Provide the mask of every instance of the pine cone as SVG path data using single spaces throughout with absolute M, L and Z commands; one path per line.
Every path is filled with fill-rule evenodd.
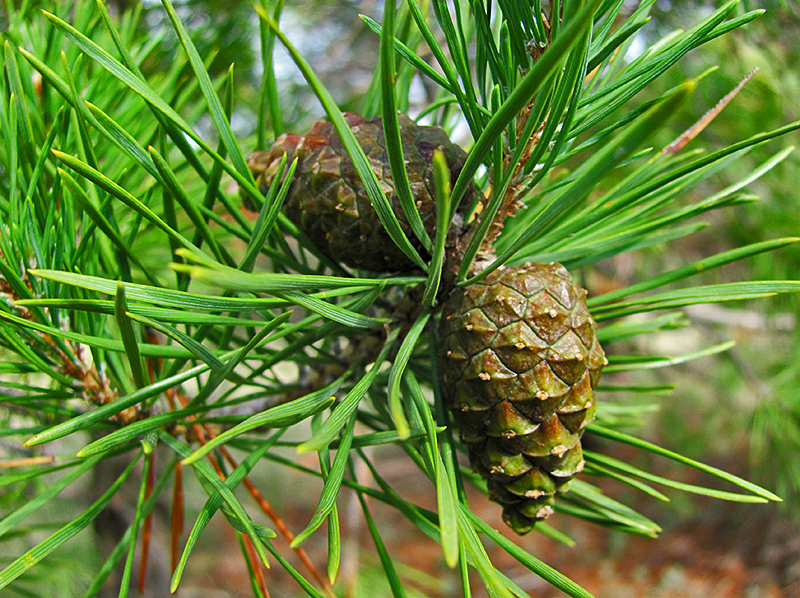
M 540 520 L 551 514 L 554 495 L 565 490 L 569 480 L 582 470 L 584 462 L 579 438 L 596 413 L 595 392 L 603 365 L 607 362 L 595 335 L 596 326 L 587 309 L 584 290 L 575 284 L 566 269 L 559 264 L 528 264 L 518 268 L 497 270 L 475 284 L 455 290 L 444 305 L 439 330 L 439 372 L 445 404 L 452 411 L 463 441 L 467 444 L 472 467 L 487 480 L 491 499 L 503 506 L 503 519 L 516 533 L 525 534 Z
M 311 240 L 317 248 L 335 261 L 357 268 L 378 272 L 398 272 L 411 270 L 416 267 L 393 242 L 384 228 L 332 123 L 319 121 L 305 137 L 287 133 L 279 137 L 269 152 L 256 152 L 249 158 L 249 165 L 264 195 L 272 183 L 279 160 L 286 152 L 290 161 L 296 156 L 300 161 L 285 207 L 285 213 Z M 430 126 L 419 126 L 405 115 L 400 115 L 401 137 L 405 161 L 412 192 L 426 231 L 432 238 L 435 228 L 435 191 L 431 161 L 434 150 L 440 148 L 444 152 L 454 184 L 466 160 L 466 153 L 450 141 L 442 128 Z M 368 120 L 349 112 L 345 117 L 369 161 L 405 234 L 423 258 L 429 257 L 407 224 L 392 180 L 383 131 L 382 118 Z M 471 199 L 471 190 L 460 205 L 465 207 Z M 245 205 L 251 209 L 255 207 L 245 196 Z

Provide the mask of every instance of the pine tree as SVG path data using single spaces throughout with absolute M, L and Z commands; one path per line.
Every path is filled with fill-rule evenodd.
M 657 536 L 658 524 L 598 489 L 595 477 L 608 477 L 658 498 L 667 498 L 656 486 L 756 504 L 779 499 L 766 489 L 638 438 L 630 432 L 648 409 L 615 404 L 615 391 L 658 394 L 626 380 L 623 371 L 666 366 L 724 351 L 731 343 L 712 345 L 676 358 L 626 353 L 626 339 L 682 326 L 682 306 L 750 299 L 800 290 L 796 280 L 692 285 L 691 276 L 798 241 L 792 238 L 753 244 L 702 258 L 659 275 L 584 296 L 586 276 L 599 261 L 630 251 L 661 247 L 703 228 L 695 218 L 752 199 L 743 189 L 790 154 L 787 147 L 731 186 L 696 203 L 682 203 L 681 196 L 754 147 L 799 129 L 797 122 L 704 154 L 683 147 L 713 121 L 714 111 L 661 152 L 651 146 L 707 74 L 664 91 L 656 80 L 686 54 L 760 16 L 729 3 L 635 55 L 630 51 L 654 4 L 580 0 L 543 7 L 540 3 L 385 3 L 381 24 L 365 16 L 363 25 L 381 37 L 376 72 L 359 112 L 383 143 L 377 173 L 368 148 L 309 64 L 280 27 L 283 1 L 264 0 L 257 6 L 263 67 L 255 138 L 236 139 L 230 119 L 242 101 L 232 71 L 212 76 L 170 0 L 156 10 L 167 17 L 181 48 L 154 69 L 147 56 L 165 40 L 142 35 L 142 6 L 113 19 L 103 1 L 78 0 L 70 5 L 46 0 L 44 13 L 7 3 L 0 118 L 0 372 L 3 447 L 13 451 L 0 471 L 3 510 L 0 537 L 16 541 L 0 571 L 0 590 L 25 595 L 47 593 L 65 574 L 53 557 L 126 491 L 136 495 L 133 513 L 81 595 L 96 596 L 119 567 L 119 595 L 128 595 L 137 553 L 145 570 L 151 516 L 158 501 L 172 505 L 172 591 L 184 581 L 186 566 L 212 515 L 221 510 L 238 539 L 255 595 L 268 595 L 271 567 L 285 569 L 308 596 L 334 595 L 342 546 L 336 497 L 350 493 L 359 499 L 386 585 L 395 597 L 411 592 L 394 555 L 385 548 L 386 527 L 370 513 L 376 501 L 396 510 L 440 548 L 467 596 L 473 568 L 491 596 L 528 595 L 491 562 L 484 544 L 496 546 L 572 598 L 589 593 L 498 532 L 474 512 L 464 488 L 471 485 L 504 504 L 508 522 L 521 533 L 552 508 L 556 514 L 534 530 L 567 541 L 556 523 L 569 516 L 634 534 Z M 509 426 L 495 432 L 473 420 L 482 390 L 462 391 L 447 359 L 471 341 L 452 325 L 499 317 L 497 288 L 541 282 L 546 298 L 522 292 L 527 311 L 519 319 L 534 330 L 542 302 L 553 301 L 540 337 L 548 342 L 508 377 L 514 384 L 541 362 L 557 375 L 532 408 L 547 406 L 535 424 L 517 419 L 521 438 L 534 426 L 563 425 L 567 444 L 547 442 L 547 456 L 511 450 Z M 284 47 L 326 113 L 324 142 L 337 138 L 336 160 L 378 217 L 369 224 L 402 267 L 389 273 L 345 257 L 291 210 L 321 158 L 274 153 L 263 188 L 252 151 L 268 152 L 285 128 L 274 64 L 276 44 Z M 275 488 L 258 488 L 248 476 L 261 463 L 324 481 L 309 525 L 295 536 L 270 504 Z M 698 487 L 654 475 L 602 452 L 576 449 L 582 433 L 674 460 L 730 483 L 735 490 Z M 366 446 L 399 446 L 436 497 L 436 513 L 422 508 L 393 487 Z M 122 465 L 91 500 L 40 533 L 30 522 L 82 476 L 112 463 Z M 402 136 L 413 127 L 441 127 L 443 152 L 425 150 L 424 199 L 411 145 Z M 522 332 L 507 323 L 482 345 L 496 354 L 529 350 Z M 512 479 L 498 479 L 520 454 L 530 468 L 520 509 L 509 508 Z M 206 497 L 187 534 L 182 534 L 184 479 L 193 476 Z M 327 576 L 304 551 L 303 544 L 327 523 Z M 421 77 L 435 90 L 424 109 L 407 122 L 411 84 Z M 499 382 L 489 390 L 498 417 L 526 400 L 520 386 L 501 402 Z M 569 360 L 557 365 L 558 341 L 566 337 L 580 340 Z M 571 464 L 560 482 L 550 461 L 570 457 Z M 459 126 L 470 131 L 462 154 L 453 133 Z M 477 288 L 496 295 L 492 306 L 471 295 Z M 259 213 L 252 218 L 241 208 L 238 192 Z M 293 454 L 316 452 L 317 469 Z M 272 527 L 259 523 L 253 503 L 273 520 Z M 492 386 L 498 369 L 474 372 Z M 290 427 L 306 439 L 299 443 L 283 438 Z M 355 474 L 359 466 L 371 472 L 369 485 Z M 545 339 L 560 321 L 565 334 Z M 509 443 L 475 439 L 476 431 Z M 291 488 L 292 496 L 308 496 L 309 488 Z M 286 559 L 293 549 L 303 568 Z M 472 469 L 458 459 L 470 452 Z

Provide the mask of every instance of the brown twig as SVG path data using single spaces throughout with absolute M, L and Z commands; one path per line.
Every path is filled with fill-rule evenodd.
M 706 128 L 713 120 L 733 99 L 744 86 L 755 74 L 759 70 L 757 66 L 747 76 L 742 79 L 736 87 L 724 97 L 711 109 L 706 112 L 701 118 L 685 131 L 676 139 L 662 150 L 660 154 L 670 155 L 674 155 Z
M 184 497 L 182 479 L 182 464 L 179 460 L 175 467 L 175 473 L 173 491 L 171 522 L 171 574 L 174 575 L 178 562 L 179 542 L 184 526 Z
M 525 147 L 517 163 L 513 165 L 514 171 L 509 184 L 506 189 L 502 200 L 478 252 L 478 258 L 485 258 L 492 254 L 494 243 L 501 233 L 506 218 L 514 215 L 522 206 L 520 199 L 523 194 L 527 192 L 526 177 L 524 169 L 534 149 L 539 142 L 546 122 L 546 117 L 539 126 L 527 140 L 518 139 L 518 143 L 526 143 Z M 530 117 L 532 104 L 523 109 L 518 118 L 517 135 L 521 136 L 525 125 Z M 507 154 L 504 158 L 504 170 L 511 167 L 511 155 Z M 492 194 L 496 191 L 497 187 L 493 185 Z
M 104 377 L 93 363 L 87 364 L 83 357 L 80 344 L 76 344 L 74 357 L 67 355 L 57 343 L 47 333 L 37 333 L 38 338 L 43 342 L 53 358 L 58 362 L 57 370 L 76 381 L 82 389 L 82 396 L 89 402 L 100 405 L 111 403 L 118 398 L 118 392 L 110 387 L 110 382 Z M 9 283 L 0 275 L 0 292 L 9 298 L 19 312 L 21 317 L 31 322 L 35 321 L 33 314 L 27 307 L 15 303 L 21 299 Z M 140 419 L 138 411 L 134 406 L 114 415 L 118 420 L 125 424 L 134 422 Z M 33 296 L 33 288 L 25 272 L 22 279 Z M 7 261 L 4 254 L 0 250 L 0 260 Z
M 261 571 L 261 563 L 256 554 L 247 550 L 247 543 L 245 543 L 246 555 L 251 569 L 257 577 L 263 578 Z M 207 442 L 206 432 L 203 425 L 192 423 L 191 427 L 198 441 L 201 445 L 205 445 Z M 166 392 L 168 399 L 173 407 L 175 398 L 185 407 L 188 403 L 182 393 L 177 392 L 173 389 L 168 389 Z M 213 455 L 209 454 L 207 457 L 213 469 L 222 480 L 226 479 L 225 473 L 223 472 Z M 268 595 L 264 584 L 263 591 Z M 190 421 L 194 419 L 194 416 L 189 416 Z M 246 535 L 245 540 L 249 539 Z
M 250 480 L 245 476 L 243 482 L 251 495 L 265 514 L 272 520 L 276 527 L 289 543 L 294 539 L 294 535 L 278 514 Z M 331 587 L 317 570 L 302 547 L 297 547 L 295 550 L 299 558 L 330 598 L 336 598 Z M 201 444 L 206 444 L 206 434 L 213 439 L 216 434 L 205 425 L 193 424 L 192 428 Z M 223 446 L 219 451 L 232 467 L 237 468 L 238 464 Z M 220 477 L 224 479 L 224 475 L 212 455 L 207 456 Z M 184 408 L 188 403 L 186 399 L 179 391 L 173 394 Z
M 171 567 L 171 575 L 174 575 L 177 568 L 180 536 L 183 532 L 184 528 L 184 496 L 182 478 L 182 474 L 183 466 L 181 461 L 177 461 L 174 471 L 172 506 L 170 528 L 170 545 Z M 176 411 L 176 404 L 173 391 L 170 389 L 166 392 L 166 396 L 171 409 Z M 148 362 L 148 366 L 152 365 Z
M 501 233 L 505 219 L 516 214 L 519 208 L 523 207 L 520 199 L 527 191 L 527 182 L 529 178 L 524 171 L 525 167 L 540 140 L 547 118 L 546 114 L 537 130 L 532 132 L 528 139 L 523 139 L 522 136 L 531 116 L 535 97 L 518 113 L 516 121 L 516 131 L 517 143 L 525 143 L 524 148 L 517 163 L 513 165 L 514 171 L 500 204 L 485 237 L 482 242 L 477 254 L 476 267 L 480 269 L 479 263 L 491 258 L 494 250 L 494 243 Z M 542 13 L 546 39 L 528 44 L 528 50 L 535 63 L 551 44 L 551 30 L 550 25 L 553 15 L 548 19 L 546 15 Z M 507 151 L 503 161 L 503 172 L 511 167 L 511 153 Z M 498 181 L 493 179 L 492 193 L 496 193 Z
M 245 551 L 251 564 L 257 565 L 252 568 L 258 586 L 265 598 L 270 598 L 270 594 L 267 588 L 266 581 L 261 568 L 254 546 L 249 536 L 242 534 Z
M 259 505 L 262 511 L 270 517 L 278 530 L 285 539 L 291 544 L 295 536 L 266 499 L 246 476 L 243 482 L 250 494 Z M 331 587 L 316 569 L 305 551 L 302 547 L 298 547 L 293 550 L 295 550 L 299 559 L 300 559 L 320 585 L 331 598 L 336 598 Z M 228 463 L 234 468 L 239 467 L 237 463 L 225 448 L 221 446 L 220 451 Z

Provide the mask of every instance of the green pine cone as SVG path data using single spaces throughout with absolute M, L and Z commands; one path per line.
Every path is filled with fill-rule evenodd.
M 290 160 L 298 156 L 299 163 L 285 207 L 285 213 L 311 240 L 319 250 L 335 261 L 352 267 L 378 272 L 399 272 L 411 270 L 416 267 L 393 242 L 384 228 L 332 123 L 319 121 L 306 136 L 290 134 L 279 137 L 269 152 L 256 152 L 249 158 L 249 165 L 263 193 L 267 191 L 274 177 L 278 162 L 285 152 Z M 420 126 L 404 115 L 400 115 L 400 130 L 405 163 L 413 196 L 426 231 L 432 238 L 435 227 L 435 191 L 431 161 L 434 150 L 442 149 L 450 169 L 453 185 L 466 161 L 466 153 L 450 141 L 443 129 L 431 126 Z M 369 120 L 348 112 L 345 117 L 369 161 L 405 234 L 424 259 L 428 255 L 413 233 L 403 213 L 390 171 L 381 117 Z M 460 204 L 465 207 L 471 201 L 468 195 Z M 253 203 L 244 197 L 246 207 L 253 209 Z
M 595 392 L 606 358 L 595 336 L 596 326 L 587 309 L 584 289 L 576 285 L 562 265 L 529 263 L 518 268 L 497 270 L 475 284 L 455 290 L 443 307 L 439 331 L 439 373 L 443 395 L 468 448 L 471 464 L 487 481 L 491 499 L 503 506 L 503 518 L 516 533 L 525 534 L 552 512 L 553 499 L 584 466 L 580 440 L 584 429 L 593 419 L 596 407 Z

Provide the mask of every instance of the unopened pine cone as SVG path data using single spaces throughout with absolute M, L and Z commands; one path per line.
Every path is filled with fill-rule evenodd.
M 414 269 L 415 265 L 397 246 L 388 235 L 379 218 L 333 124 L 329 122 L 318 122 L 307 135 L 284 134 L 279 137 L 269 152 L 255 152 L 248 162 L 262 193 L 266 194 L 273 180 L 280 160 L 285 152 L 289 162 L 297 156 L 299 162 L 284 210 L 289 219 L 326 255 L 335 261 L 356 268 L 378 272 L 400 272 Z M 402 148 L 412 193 L 426 231 L 432 239 L 435 229 L 435 191 L 431 156 L 437 148 L 443 150 L 454 184 L 466 160 L 466 153 L 450 141 L 444 130 L 439 127 L 418 125 L 402 113 L 399 117 Z M 347 112 L 345 118 L 368 159 L 406 236 L 423 258 L 429 257 L 413 233 L 402 210 L 391 174 L 383 131 L 382 118 L 368 119 Z M 472 194 L 471 190 L 459 205 L 466 207 Z M 246 207 L 254 209 L 254 203 L 244 196 Z
M 456 289 L 444 304 L 439 329 L 439 373 L 444 399 L 467 446 L 472 467 L 486 479 L 491 499 L 503 506 L 503 520 L 520 535 L 529 532 L 536 522 L 551 515 L 555 494 L 565 491 L 570 480 L 584 467 L 580 438 L 596 410 L 595 393 L 603 365 L 607 362 L 596 337 L 596 325 L 588 312 L 584 292 L 561 264 L 528 263 L 521 267 L 496 270 L 475 284 Z

